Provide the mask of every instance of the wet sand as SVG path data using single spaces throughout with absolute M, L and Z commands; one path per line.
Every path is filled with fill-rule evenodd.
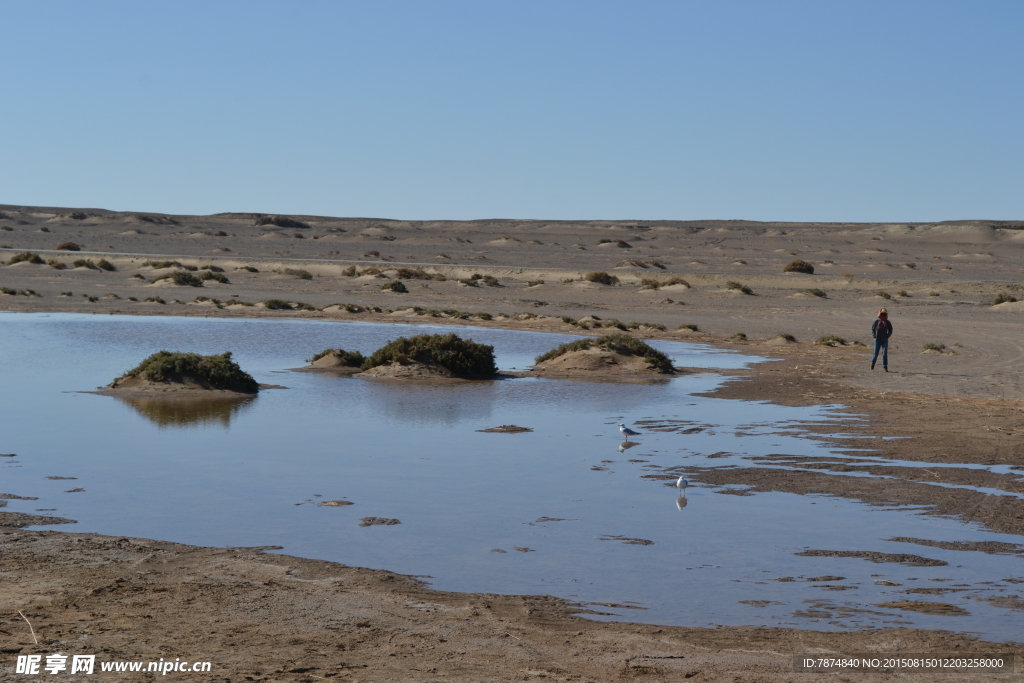
M 614 329 L 566 324 L 560 316 L 653 323 L 630 333 L 646 338 L 697 341 L 780 359 L 737 372 L 713 396 L 796 405 L 838 403 L 865 420 L 808 428 L 822 438 L 870 459 L 1024 467 L 1024 315 L 1015 305 L 989 306 L 998 293 L 1021 294 L 1024 234 L 1019 225 L 981 222 L 917 225 L 757 224 L 721 221 L 680 223 L 507 221 L 436 223 L 294 217 L 310 227 L 253 226 L 254 216 L 179 217 L 101 212 L 2 207 L 2 260 L 27 249 L 60 261 L 107 258 L 117 271 L 24 264 L 0 267 L 0 284 L 17 293 L 0 295 L 2 310 L 273 317 L 462 324 L 597 335 Z M 23 609 L 51 648 L 71 641 L 128 659 L 155 652 L 209 658 L 231 680 L 519 680 L 543 676 L 560 680 L 817 680 L 825 675 L 791 674 L 793 652 L 916 652 L 1003 651 L 1007 649 L 947 633 L 900 629 L 847 633 L 747 628 L 673 628 L 587 621 L 557 598 L 441 593 L 394 574 L 258 553 L 9 528 L 2 533 L 3 552 L 4 650 L 34 651 L 11 617 Z M 961 467 L 928 467 L 778 455 L 789 468 L 671 469 L 650 476 L 673 478 L 680 472 L 705 485 L 840 496 L 873 505 L 909 504 L 1001 533 L 1024 535 L 1024 499 L 935 485 L 981 486 L 1020 495 L 1024 484 L 1012 468 L 998 474 Z M 809 342 L 828 333 L 870 344 L 869 324 L 879 305 L 888 306 L 895 324 L 889 373 L 868 370 L 866 347 L 818 347 Z M 208 281 L 200 288 L 147 283 L 162 272 L 142 263 L 155 259 L 221 267 L 231 284 Z M 405 279 L 407 295 L 384 291 L 402 260 L 447 280 Z M 796 257 L 814 262 L 816 275 L 782 274 L 782 265 Z M 691 285 L 644 290 L 642 280 L 682 277 Z M 231 299 L 253 303 L 277 298 L 292 303 L 292 310 L 228 304 Z M 614 287 L 579 280 L 598 269 L 620 277 Z M 474 273 L 497 277 L 498 286 L 459 283 Z M 0 510 L 0 525 L 41 523 Z M 354 263 L 391 276 L 342 274 Z M 83 252 L 53 252 L 59 241 L 80 242 Z M 778 333 L 794 334 L 800 344 L 766 344 Z M 726 288 L 731 280 L 750 286 L 752 296 Z M 945 353 L 922 353 L 926 343 L 945 344 Z M 883 680 L 884 675 L 854 674 L 848 680 Z M 1018 552 L 1015 548 L 992 546 L 982 552 Z M 1018 609 L 1019 598 L 1006 596 L 1006 609 Z M 915 539 L 926 557 L 930 539 Z

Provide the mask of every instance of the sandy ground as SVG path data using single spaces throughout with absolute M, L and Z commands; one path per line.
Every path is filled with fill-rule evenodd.
M 260 226 L 256 213 L 200 217 L 0 206 L 0 259 L 29 250 L 69 268 L 21 263 L 0 269 L 0 310 L 275 317 L 466 324 L 599 335 L 609 319 L 666 326 L 638 328 L 639 337 L 706 342 L 780 360 L 737 372 L 715 395 L 790 404 L 840 403 L 867 419 L 838 430 L 822 424 L 820 438 L 899 461 L 1000 464 L 1024 468 L 1024 304 L 989 305 L 999 293 L 1023 298 L 1024 224 L 983 221 L 900 225 L 769 224 L 734 221 L 672 222 L 555 222 L 531 221 L 420 222 L 292 216 L 300 227 Z M 522 680 L 544 677 L 560 680 L 888 680 L 896 675 L 792 673 L 795 652 L 906 652 L 1007 651 L 1007 647 L 938 632 L 890 630 L 843 634 L 777 629 L 689 629 L 590 622 L 554 598 L 453 594 L 430 591 L 408 577 L 276 555 L 10 528 L 0 536 L 3 653 L 34 651 L 15 610 L 23 609 L 46 641 L 39 651 L 73 641 L 117 657 L 204 656 L 221 668 L 213 680 Z M 1024 481 L 1014 474 L 777 456 L 792 469 L 738 468 L 683 472 L 708 484 L 746 483 L 755 489 L 829 494 L 879 505 L 914 503 L 926 512 L 972 522 L 1001 533 L 1024 534 L 1024 500 L 934 485 L 956 483 L 1024 493 Z M 895 327 L 888 373 L 869 370 L 866 347 L 813 345 L 824 334 L 870 344 L 870 323 L 881 304 L 889 308 Z M 164 272 L 144 262 L 165 260 L 221 268 L 230 284 L 206 280 L 201 288 L 150 282 Z M 405 263 L 446 280 L 403 278 L 408 294 L 383 290 Z M 815 275 L 784 274 L 781 267 L 796 257 L 814 263 Z M 620 279 L 613 287 L 579 280 L 590 271 L 606 271 Z M 642 280 L 669 281 L 676 276 L 690 284 L 645 290 Z M 39 521 L 0 511 L 0 524 L 23 526 Z M 71 266 L 78 259 L 110 261 L 115 271 Z M 293 310 L 272 310 L 257 304 L 274 298 L 292 303 Z M 884 480 L 829 475 L 858 471 L 889 475 Z M 497 285 L 460 283 L 475 273 L 497 279 Z M 780 332 L 794 335 L 800 343 L 768 342 Z M 66 240 L 80 244 L 80 252 L 55 251 Z M 561 319 L 597 317 L 582 328 Z M 874 438 L 837 440 L 830 431 Z M 752 295 L 727 288 L 729 281 L 750 287 Z M 923 352 L 928 343 L 945 345 L 945 352 Z

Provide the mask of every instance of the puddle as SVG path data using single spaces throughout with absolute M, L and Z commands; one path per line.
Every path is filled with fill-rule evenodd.
M 724 473 L 749 468 L 852 478 L 883 478 L 855 467 L 949 468 L 973 466 L 892 461 L 829 446 L 820 431 L 841 434 L 857 421 L 831 406 L 794 407 L 697 397 L 723 380 L 709 372 L 648 384 L 520 379 L 456 386 L 402 386 L 308 373 L 279 373 L 328 346 L 369 352 L 395 336 L 450 330 L 495 346 L 501 369 L 526 368 L 534 357 L 573 336 L 501 330 L 327 322 L 1 313 L 0 408 L 9 427 L 0 438 L 5 468 L 0 491 L 38 500 L 7 498 L 5 511 L 27 513 L 39 510 L 79 521 L 61 529 L 219 546 L 281 546 L 284 553 L 431 577 L 431 586 L 444 590 L 556 595 L 578 602 L 589 618 L 685 625 L 762 625 L 835 630 L 904 625 L 972 633 L 998 640 L 1017 640 L 1023 624 L 1024 561 L 1014 549 L 1024 538 L 991 532 L 953 519 L 920 514 L 923 506 L 870 505 L 834 496 L 762 491 L 747 483 L 701 483 L 699 472 Z M 158 405 L 79 393 L 102 385 L 159 349 L 220 353 L 226 350 L 260 382 L 288 386 L 243 402 Z M 655 345 L 684 367 L 736 368 L 757 360 L 695 344 L 658 341 Z M 968 494 L 1018 497 L 994 488 L 956 484 Z M 849 464 L 852 471 L 806 470 L 804 464 Z M 532 432 L 490 433 L 483 430 L 514 424 Z M 621 422 L 642 433 L 624 441 L 616 425 Z M 675 488 L 676 470 L 690 478 L 688 489 Z M 1003 467 L 991 467 L 992 475 L 1019 475 Z M 924 558 L 927 562 L 880 561 L 900 557 Z

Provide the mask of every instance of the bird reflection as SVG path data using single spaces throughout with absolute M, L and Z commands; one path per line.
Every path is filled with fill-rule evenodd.
M 228 398 L 162 398 L 140 397 L 115 397 L 161 428 L 215 425 L 229 427 L 232 418 L 237 416 L 244 409 L 253 404 L 255 397 Z
M 639 442 L 634 442 L 627 440 L 619 444 L 618 448 L 618 452 L 621 453 L 633 447 L 641 445 Z
M 678 510 L 682 510 L 688 503 L 688 502 L 685 496 L 685 491 L 689 483 L 684 477 L 680 476 L 677 480 L 674 485 L 682 494 L 676 500 L 676 505 Z

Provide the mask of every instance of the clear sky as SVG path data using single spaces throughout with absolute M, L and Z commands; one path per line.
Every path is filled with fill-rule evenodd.
M 656 2 L 652 0 L 364 1 L 36 2 L 0 0 L 0 203 L 184 213 L 236 211 L 404 218 L 698 219 L 920 221 L 972 218 L 1024 220 L 1024 1 L 861 0 Z

